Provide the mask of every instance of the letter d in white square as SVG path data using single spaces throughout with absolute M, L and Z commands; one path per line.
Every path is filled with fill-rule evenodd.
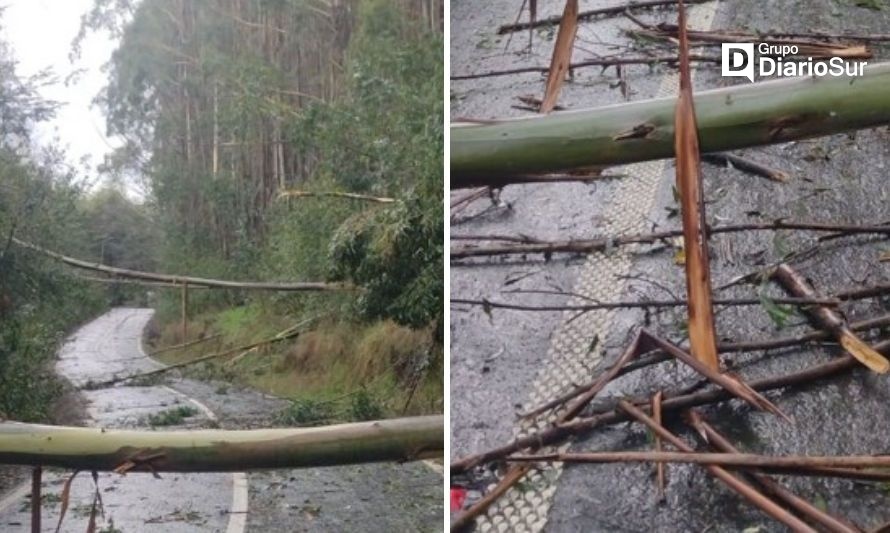
M 745 77 L 754 83 L 754 43 L 722 43 L 722 59 L 721 64 L 723 77 Z

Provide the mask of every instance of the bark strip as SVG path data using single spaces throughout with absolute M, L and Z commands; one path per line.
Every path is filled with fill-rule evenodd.
M 837 339 L 845 350 L 872 371 L 883 374 L 890 370 L 890 362 L 885 358 L 857 337 L 840 314 L 823 306 L 815 306 L 804 309 L 815 323 L 820 327 L 829 332 Z M 790 293 L 798 296 L 811 298 L 818 297 L 818 293 L 810 286 L 806 279 L 787 264 L 781 264 L 773 271 L 773 277 Z
M 571 60 L 578 24 L 578 0 L 566 0 L 563 14 L 555 42 L 547 79 L 545 87 L 545 91 L 539 111 L 544 114 L 550 113 L 556 105 L 560 91 L 567 75 Z
M 678 1 L 679 15 L 680 86 L 674 122 L 675 126 L 676 181 L 680 197 L 685 256 L 686 286 L 688 298 L 688 329 L 692 355 L 711 371 L 717 372 L 720 366 L 716 346 L 716 334 L 713 314 L 705 206 L 703 200 L 698 133 L 692 90 L 686 21 L 685 6 L 682 0 Z

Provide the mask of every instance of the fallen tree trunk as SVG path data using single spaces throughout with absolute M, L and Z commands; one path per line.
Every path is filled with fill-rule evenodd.
M 493 182 L 504 183 L 511 175 L 557 172 L 575 168 L 603 167 L 672 157 L 674 153 L 674 113 L 676 97 L 660 99 L 483 124 L 456 124 L 451 127 L 451 188 L 484 186 Z M 805 77 L 742 85 L 702 92 L 695 96 L 701 152 L 714 152 L 777 143 L 881 125 L 890 123 L 890 63 L 866 66 L 864 76 L 857 78 L 821 78 Z
M 221 288 L 251 290 L 288 291 L 343 291 L 356 290 L 356 286 L 340 283 L 314 282 L 248 282 L 224 280 L 146 272 L 120 268 L 73 258 L 13 237 L 10 241 L 17 245 L 39 253 L 73 267 L 90 271 L 101 272 L 126 279 L 173 284 L 176 288 L 181 288 L 183 284 L 205 288 Z
M 52 466 L 80 470 L 174 472 L 222 472 L 277 468 L 299 468 L 387 461 L 408 461 L 441 456 L 443 450 L 444 418 L 440 415 L 434 415 L 309 428 L 242 430 L 141 431 L 35 425 L 12 422 L 0 422 L 0 463 L 8 464 Z

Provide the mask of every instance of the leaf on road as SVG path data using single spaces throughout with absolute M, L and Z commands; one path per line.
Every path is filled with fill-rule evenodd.
M 713 370 L 719 370 L 712 304 L 707 242 L 704 231 L 705 210 L 702 200 L 698 133 L 692 93 L 685 7 L 682 0 L 678 0 L 679 20 L 680 92 L 675 115 L 675 139 L 677 186 L 680 194 L 685 256 L 690 344 L 693 356 Z
M 577 28 L 578 19 L 578 0 L 567 0 L 559 27 L 547 79 L 544 96 L 540 109 L 540 113 L 548 113 L 553 110 L 570 65 Z

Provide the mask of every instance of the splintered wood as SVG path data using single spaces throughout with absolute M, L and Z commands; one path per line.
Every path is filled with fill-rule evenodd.
M 689 332 L 692 354 L 714 371 L 719 368 L 712 303 L 710 271 L 704 207 L 702 196 L 698 134 L 692 93 L 685 9 L 682 0 L 679 1 L 680 92 L 675 115 L 675 141 L 677 184 L 680 195 L 681 210 L 684 240 Z

